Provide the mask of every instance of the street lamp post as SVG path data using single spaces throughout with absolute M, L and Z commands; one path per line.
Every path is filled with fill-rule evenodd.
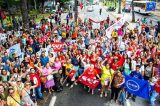
M 74 0 L 74 10 L 75 14 L 74 15 L 75 23 L 77 26 L 78 13 L 78 5 L 77 7 L 78 0 Z
M 132 22 L 135 22 L 135 18 L 134 5 L 134 0 L 132 0 Z

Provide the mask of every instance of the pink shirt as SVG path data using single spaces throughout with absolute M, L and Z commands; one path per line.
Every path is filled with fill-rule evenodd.
M 54 68 L 55 70 L 59 70 L 61 67 L 61 62 L 59 61 L 54 63 Z
M 45 67 L 42 71 L 44 75 L 48 75 L 48 74 L 52 73 L 53 69 L 52 71 L 51 67 L 47 68 Z

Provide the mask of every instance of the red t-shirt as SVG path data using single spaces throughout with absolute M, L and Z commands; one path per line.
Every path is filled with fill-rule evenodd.
M 30 74 L 30 77 L 31 81 L 35 82 L 33 81 L 36 80 L 38 84 L 37 87 L 39 87 L 41 85 L 39 76 L 36 74 Z
M 96 69 L 94 69 L 91 71 L 90 72 L 90 68 L 89 68 L 85 70 L 84 73 L 86 75 L 92 77 L 96 77 L 97 73 Z
M 119 66 L 116 62 L 116 65 L 114 62 L 111 66 L 111 67 L 115 72 Z
M 154 87 L 155 91 L 158 93 L 160 93 L 160 80 L 158 80 Z

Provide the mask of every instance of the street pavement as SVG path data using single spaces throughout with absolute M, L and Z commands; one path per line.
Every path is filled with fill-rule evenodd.
M 110 101 L 110 92 L 108 92 L 108 96 L 106 97 L 100 98 L 100 91 L 96 90 L 94 95 L 92 95 L 90 91 L 90 93 L 88 93 L 88 88 L 84 89 L 82 85 L 76 85 L 78 86 L 74 86 L 72 89 L 68 88 L 66 88 L 65 86 L 64 91 L 63 91 L 59 93 L 54 93 L 51 95 L 49 97 L 47 101 L 41 106 L 119 106 L 118 104 L 114 103 L 111 104 Z M 146 101 L 141 98 L 137 97 L 136 100 L 136 102 L 132 102 L 132 100 L 129 100 L 130 106 L 149 106 L 149 101 Z M 159 106 L 158 104 L 154 106 Z

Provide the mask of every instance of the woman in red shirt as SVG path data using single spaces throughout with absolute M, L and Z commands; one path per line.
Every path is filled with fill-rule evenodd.
M 91 65 L 91 67 L 85 70 L 83 74 L 84 75 L 88 76 L 89 78 L 96 79 L 97 76 L 100 80 L 100 78 L 95 68 L 94 69 L 94 65 Z M 92 96 L 94 93 L 94 89 L 92 89 Z M 91 89 L 89 88 L 88 92 L 90 92 Z

